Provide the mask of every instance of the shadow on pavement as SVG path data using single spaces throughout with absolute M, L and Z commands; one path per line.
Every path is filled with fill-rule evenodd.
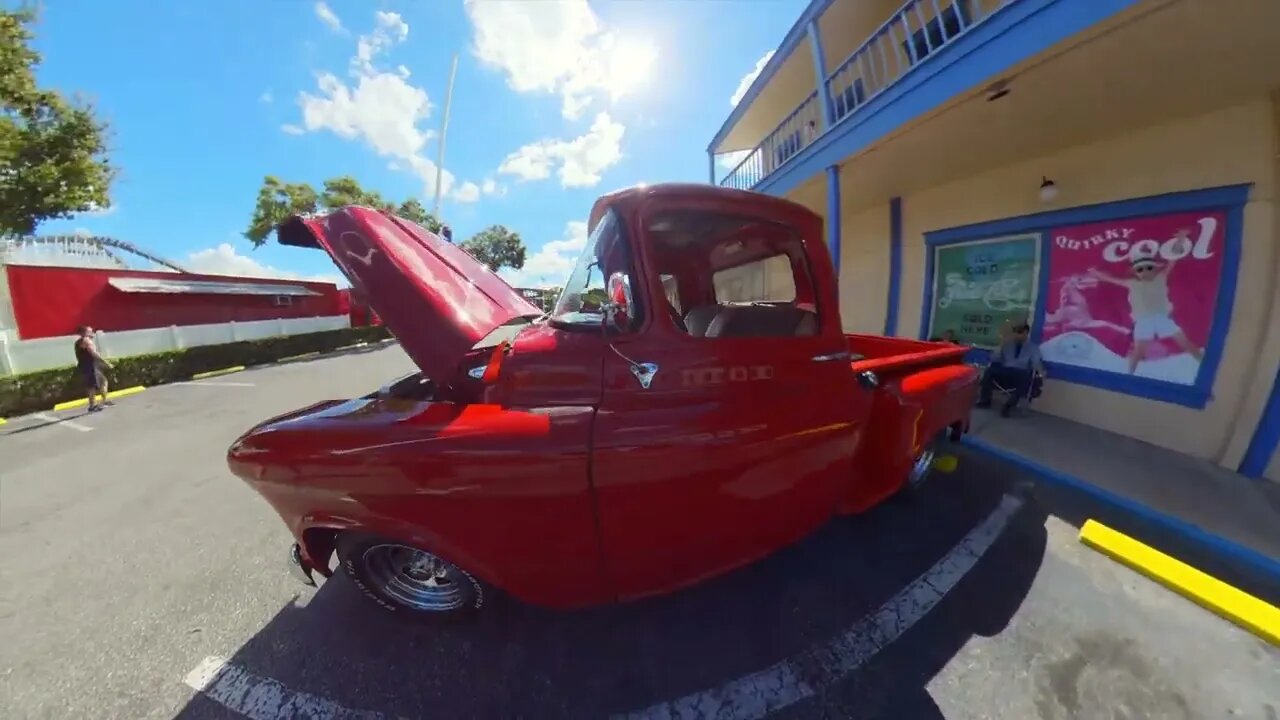
M 45 420 L 32 424 L 27 424 L 21 427 L 4 432 L 0 432 L 0 437 L 15 435 L 27 432 L 33 431 L 60 424 L 67 421 L 74 420 L 79 417 L 84 417 L 88 415 L 88 411 L 77 414 L 76 416 L 58 417 L 52 420 Z
M 415 623 L 381 612 L 342 576 L 325 583 L 303 607 L 287 605 L 228 661 L 244 670 L 356 710 L 377 711 L 389 717 L 609 717 L 708 689 L 762 669 L 842 634 L 930 568 L 997 507 L 1008 488 L 1008 476 L 982 474 L 963 467 L 953 474 L 936 476 L 912 501 L 888 503 L 862 516 L 837 519 L 806 540 L 746 568 L 679 593 L 652 600 L 574 612 L 547 611 L 504 599 L 491 603 L 479 618 L 459 626 Z M 818 697 L 782 710 L 782 716 L 941 718 L 925 684 L 973 636 L 999 634 L 1019 608 L 1038 571 L 1045 547 L 1043 516 L 1028 502 L 978 565 L 924 619 L 861 668 L 823 688 Z M 227 709 L 198 694 L 177 716 L 186 720 L 227 716 Z
M 1225 554 L 1149 520 L 1129 513 L 1083 492 L 1050 482 L 1037 481 L 1034 485 L 1033 497 L 1046 511 L 1079 529 L 1087 520 L 1092 519 L 1138 540 L 1227 583 L 1272 604 L 1280 604 L 1280 578 L 1262 575 L 1251 564 Z M 962 462 L 985 473 L 1010 473 L 1019 471 L 1001 460 L 970 449 L 961 448 Z M 1035 482 L 1034 476 L 1027 476 Z

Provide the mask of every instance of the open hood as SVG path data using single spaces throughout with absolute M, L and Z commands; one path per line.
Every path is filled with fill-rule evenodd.
M 426 377 L 445 382 L 454 376 L 464 355 L 493 330 L 518 318 L 539 316 L 543 313 L 470 254 L 413 223 L 373 209 L 350 206 L 326 215 L 291 217 L 277 229 L 280 244 L 324 249 L 392 332 Z

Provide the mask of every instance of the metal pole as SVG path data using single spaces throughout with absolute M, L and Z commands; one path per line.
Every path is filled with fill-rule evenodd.
M 445 154 L 447 130 L 449 119 L 452 96 L 458 61 L 458 55 L 454 53 L 446 96 L 440 133 L 436 175 L 436 183 L 433 213 L 437 221 L 442 221 L 440 210 L 442 194 L 442 179 Z

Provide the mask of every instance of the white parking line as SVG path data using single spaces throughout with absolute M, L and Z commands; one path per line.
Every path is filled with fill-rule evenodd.
M 90 432 L 95 429 L 72 420 L 60 418 L 58 416 L 45 412 L 33 413 L 30 416 L 43 420 L 47 424 L 53 425 L 82 432 Z
M 385 716 L 376 712 L 350 710 L 330 700 L 304 692 L 291 690 L 275 680 L 255 675 L 219 657 L 209 656 L 185 677 L 185 683 L 208 698 L 239 714 L 254 720 L 281 720 L 285 718 L 312 718 L 330 720 L 380 720 Z
M 1000 535 L 1024 501 L 1007 494 L 999 506 L 929 570 L 905 587 L 876 611 L 863 618 L 843 634 L 765 669 L 722 685 L 622 716 L 639 720 L 683 718 L 731 718 L 735 720 L 758 719 L 812 696 L 856 670 L 927 615 L 974 566 Z

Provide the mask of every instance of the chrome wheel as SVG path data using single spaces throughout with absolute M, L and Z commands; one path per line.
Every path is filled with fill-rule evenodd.
M 936 454 L 935 450 L 931 445 L 922 450 L 915 460 L 908 476 L 907 482 L 910 487 L 918 487 L 928 476 L 933 464 Z
M 458 609 L 475 599 L 477 590 L 473 580 L 457 566 L 431 554 L 411 547 L 395 544 L 376 544 L 366 549 L 360 557 L 369 584 L 389 599 L 411 609 L 429 612 L 446 612 Z

